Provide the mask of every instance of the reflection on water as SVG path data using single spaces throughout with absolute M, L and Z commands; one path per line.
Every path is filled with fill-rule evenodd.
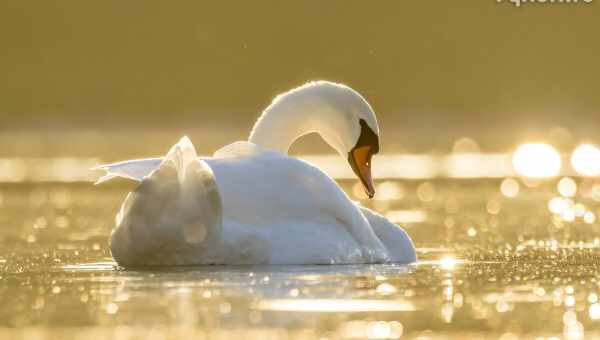
M 373 171 L 375 178 L 400 179 L 460 178 L 500 178 L 516 176 L 523 176 L 529 178 L 544 178 L 562 175 L 594 176 L 600 173 L 600 149 L 588 144 L 582 144 L 573 151 L 570 157 L 570 162 L 561 160 L 570 156 L 568 154 L 561 155 L 556 149 L 547 144 L 522 144 L 512 153 L 480 153 L 476 145 L 470 145 L 473 140 L 457 140 L 453 153 L 448 155 L 408 154 L 387 154 L 377 155 Z M 99 158 L 63 158 L 0 158 L 0 182 L 10 183 L 31 182 L 92 182 L 98 179 L 100 172 L 90 170 L 96 165 L 107 163 Z M 353 179 L 355 175 L 345 162 L 341 161 L 338 155 L 305 155 L 299 157 L 317 166 L 332 177 L 338 179 Z M 384 201 L 390 195 L 396 195 L 392 186 L 389 191 L 381 186 Z M 507 191 L 514 191 L 515 184 L 508 184 Z
M 528 177 L 536 178 L 553 177 L 559 174 L 561 167 L 561 157 L 557 150 L 548 144 L 537 143 L 533 144 L 525 144 L 518 147 L 513 156 L 513 166 L 518 174 Z
M 96 187 L 90 185 L 100 175 L 88 169 L 103 160 L 76 158 L 7 158 L 0 160 L 0 333 L 0 339 L 173 339 L 177 338 L 222 339 L 448 339 L 482 338 L 501 339 L 578 339 L 600 337 L 600 181 L 592 176 L 600 171 L 600 149 L 586 144 L 562 154 L 546 144 L 525 144 L 511 153 L 484 154 L 473 140 L 464 137 L 456 142 L 450 155 L 381 155 L 376 158 L 377 195 L 374 200 L 363 200 L 364 192 L 345 163 L 336 156 L 310 156 L 304 157 L 338 179 L 348 194 L 405 227 L 416 243 L 420 262 L 410 265 L 195 267 L 121 270 L 115 267 L 106 245 L 118 206 L 133 185 L 122 180 Z
M 383 300 L 369 299 L 305 299 L 296 298 L 292 299 L 265 299 L 261 300 L 253 306 L 254 309 L 272 311 L 303 312 L 336 312 L 340 313 L 345 312 L 389 312 L 414 311 L 415 307 L 408 301 L 387 299 Z
M 0 182 L 10 183 L 31 182 L 92 182 L 97 180 L 98 174 L 89 169 L 103 162 L 96 158 L 83 159 L 78 158 L 0 158 Z
M 580 174 L 586 176 L 596 176 L 600 174 L 600 149 L 592 145 L 588 144 L 582 144 L 575 149 L 572 155 L 571 160 L 572 167 Z
M 373 169 L 374 177 L 379 178 L 400 179 L 455 178 L 497 178 L 520 175 L 531 177 L 552 177 L 559 174 L 559 169 L 554 165 L 548 167 L 546 163 L 540 163 L 536 161 L 524 160 L 528 156 L 522 156 L 518 158 L 514 168 L 510 165 L 511 159 L 511 154 L 458 154 L 447 156 L 417 155 L 378 155 L 375 160 L 376 165 Z M 96 158 L 0 158 L 0 183 L 45 182 L 95 182 L 100 176 L 102 172 L 90 170 L 95 166 L 106 163 Z M 330 176 L 337 179 L 353 179 L 355 176 L 350 167 L 336 155 L 308 155 L 299 157 L 317 166 Z M 566 168 L 563 173 L 568 174 L 573 172 Z M 586 168 L 585 173 L 592 171 Z M 552 162 L 558 160 L 553 157 Z

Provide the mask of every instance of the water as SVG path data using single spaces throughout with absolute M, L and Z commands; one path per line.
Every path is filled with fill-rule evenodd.
M 134 184 L 123 180 L 93 187 L 84 175 L 72 183 L 44 178 L 0 185 L 0 339 L 173 339 L 178 338 L 221 339 L 380 339 L 389 338 L 448 339 L 587 338 L 600 337 L 600 226 L 595 219 L 600 212 L 600 181 L 575 177 L 533 181 L 514 178 L 444 178 L 392 179 L 378 182 L 378 200 L 362 201 L 405 227 L 418 247 L 419 263 L 407 265 L 196 267 L 124 270 L 114 267 L 107 244 L 117 208 Z M 362 192 L 354 181 L 340 180 L 345 190 L 355 196 Z

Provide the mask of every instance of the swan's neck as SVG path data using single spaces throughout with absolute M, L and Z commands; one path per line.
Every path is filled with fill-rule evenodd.
M 287 154 L 288 150 L 295 140 L 302 136 L 312 132 L 317 132 L 329 143 L 328 137 L 331 126 L 334 122 L 329 122 L 327 117 L 332 116 L 326 112 L 328 109 L 319 99 L 312 96 L 303 95 L 303 93 L 289 93 L 278 98 L 268 107 L 264 111 L 259 119 L 256 123 L 249 137 L 249 141 L 264 148 L 281 152 Z

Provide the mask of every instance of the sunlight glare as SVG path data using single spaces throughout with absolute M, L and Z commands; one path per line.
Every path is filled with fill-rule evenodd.
M 572 154 L 571 161 L 574 170 L 580 174 L 586 176 L 595 176 L 600 174 L 600 149 L 592 145 L 588 144 L 582 144 L 575 149 Z
M 594 303 L 590 305 L 589 310 L 589 315 L 591 319 L 596 320 L 600 319 L 600 304 L 596 303 Z
M 389 220 L 395 223 L 419 223 L 423 222 L 427 220 L 427 212 L 422 210 L 389 210 L 385 215 Z
M 559 153 L 551 146 L 547 144 L 538 143 L 536 144 L 524 144 L 518 147 L 513 156 L 513 165 L 517 173 L 525 177 L 544 178 L 557 176 L 561 167 L 561 158 Z
M 389 300 L 361 299 L 357 300 L 353 299 L 267 299 L 258 302 L 252 307 L 257 310 L 280 311 L 309 312 L 386 312 L 414 311 L 415 307 L 411 302 L 403 300 Z
M 443 269 L 451 271 L 452 269 L 453 271 L 457 262 L 457 261 L 455 258 L 451 257 L 445 257 L 440 260 L 440 264 Z
M 573 202 L 571 200 L 559 197 L 555 197 L 549 201 L 548 207 L 551 212 L 555 214 L 560 214 L 567 209 L 573 206 Z

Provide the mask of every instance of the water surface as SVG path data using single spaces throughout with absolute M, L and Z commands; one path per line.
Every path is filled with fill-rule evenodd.
M 378 199 L 363 202 L 406 228 L 417 244 L 419 263 L 404 265 L 185 267 L 122 270 L 116 267 L 109 254 L 107 242 L 118 206 L 134 184 L 123 180 L 94 187 L 85 176 L 71 183 L 53 180 L 4 182 L 0 188 L 0 339 L 173 339 L 177 338 L 270 339 L 380 339 L 389 338 L 448 339 L 584 338 L 600 337 L 600 284 L 600 238 L 596 217 L 600 212 L 600 181 L 575 177 L 531 181 L 517 178 L 437 178 L 400 178 L 377 181 Z M 360 199 L 361 188 L 354 181 L 341 179 L 342 187 L 356 199 Z

